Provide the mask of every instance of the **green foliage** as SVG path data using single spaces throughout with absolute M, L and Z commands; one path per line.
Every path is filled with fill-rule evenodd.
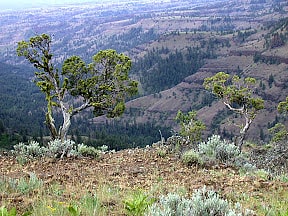
M 181 129 L 180 130 L 180 135 L 187 137 L 188 137 L 191 142 L 192 143 L 196 143 L 202 140 L 202 134 L 206 127 L 203 122 L 197 119 L 197 112 L 195 111 L 191 111 L 186 114 L 183 113 L 179 110 L 177 114 L 176 119 L 180 124 Z
M 80 202 L 81 206 L 80 204 L 82 215 L 98 215 L 98 211 L 99 212 L 101 207 L 101 203 L 97 195 L 88 194 L 81 198 Z
M 97 196 L 89 193 L 87 193 L 87 194 L 78 199 L 73 200 L 73 197 L 71 200 L 63 202 L 63 201 L 61 197 L 59 197 L 62 201 L 58 201 L 58 197 L 57 198 L 53 197 L 51 200 L 50 196 L 47 197 L 43 196 L 33 204 L 32 209 L 32 213 L 31 215 L 39 216 L 43 216 L 45 215 L 50 216 L 54 215 L 56 216 L 60 215 L 67 216 L 90 216 L 103 215 L 98 213 L 102 211 L 101 207 L 102 209 L 101 203 Z
M 81 212 L 78 206 L 76 205 L 69 205 L 67 208 L 71 216 L 80 216 L 81 214 Z
M 95 116 L 105 115 L 112 118 L 123 114 L 125 107 L 125 101 L 126 97 L 136 94 L 138 90 L 136 81 L 131 80 L 128 75 L 131 68 L 131 62 L 130 58 L 123 54 L 119 54 L 114 50 L 102 50 L 92 57 L 92 63 L 87 65 L 79 56 L 73 56 L 65 60 L 62 67 L 62 71 L 60 71 L 54 66 L 50 47 L 52 42 L 51 38 L 48 34 L 44 34 L 31 37 L 29 41 L 22 41 L 18 43 L 17 52 L 18 56 L 23 56 L 39 71 L 35 73 L 35 80 L 36 84 L 45 95 L 47 103 L 46 119 L 46 123 L 50 131 L 52 139 L 61 139 L 62 143 L 66 139 L 67 133 L 71 124 L 71 118 L 78 113 L 90 107 L 93 108 L 93 112 Z M 60 108 L 63 118 L 63 124 L 57 129 L 54 123 L 53 110 L 56 108 Z M 75 107 L 77 99 L 77 106 L 79 103 L 79 97 L 83 100 L 79 106 Z M 75 99 L 71 101 L 71 95 Z M 66 98 L 70 97 L 69 102 Z
M 159 92 L 170 88 L 176 85 L 182 81 L 186 77 L 193 74 L 204 64 L 204 60 L 209 57 L 209 52 L 205 50 L 205 51 L 195 47 L 188 47 L 186 52 L 181 52 L 177 50 L 174 52 L 170 50 L 166 47 L 162 47 L 161 49 L 155 49 L 151 50 L 141 58 L 136 61 L 132 68 L 131 73 L 136 74 L 140 76 L 140 80 L 144 90 L 146 94 L 151 94 Z
M 233 162 L 236 158 L 236 157 L 240 156 L 240 152 L 239 147 L 235 146 L 235 145 L 230 143 L 225 140 L 221 140 L 220 136 L 218 135 L 212 135 L 208 140 L 207 142 L 203 142 L 199 144 L 199 153 L 207 158 L 214 160 L 218 160 L 222 162 Z
M 95 158 L 99 158 L 101 154 L 102 151 L 95 148 L 91 146 L 87 146 L 83 144 L 79 144 L 77 147 L 77 149 L 78 153 L 82 156 Z
M 15 216 L 17 215 L 17 211 L 15 207 L 9 210 L 4 206 L 1 206 L 0 209 L 0 216 Z
M 277 123 L 275 126 L 269 129 L 269 132 L 272 133 L 273 136 L 272 139 L 273 142 L 278 142 L 282 141 L 287 140 L 288 136 L 288 132 L 284 124 L 280 123 Z
M 288 132 L 285 125 L 281 123 L 277 123 L 276 125 L 269 129 L 269 132 L 272 133 L 273 136 L 272 139 L 273 142 L 278 142 L 286 140 L 288 136 Z M 288 97 L 286 97 L 286 100 L 279 103 L 277 107 L 278 112 L 283 114 L 286 115 L 288 111 Z
M 196 151 L 192 149 L 190 150 L 189 150 L 183 153 L 183 155 L 181 157 L 182 162 L 188 166 L 195 165 L 203 165 L 204 162 L 203 161 L 198 151 L 197 153 Z
M 286 97 L 286 100 L 279 103 L 277 108 L 279 113 L 284 113 L 284 114 L 288 112 L 288 97 Z
M 43 186 L 43 182 L 42 180 L 37 178 L 37 177 L 34 173 L 30 173 L 29 175 L 29 179 L 24 178 L 22 177 L 17 181 L 16 186 L 17 191 L 18 191 L 23 194 L 27 194 L 34 191 L 34 190 L 39 189 Z
M 240 138 L 238 144 L 241 150 L 246 133 L 255 118 L 257 113 L 262 109 L 264 109 L 264 101 L 261 97 L 256 97 L 253 95 L 256 84 L 256 79 L 249 77 L 242 79 L 239 76 L 235 75 L 231 78 L 231 76 L 224 72 L 219 72 L 211 77 L 205 78 L 203 85 L 206 89 L 210 91 L 220 99 L 224 103 L 226 107 L 234 112 L 238 113 L 243 116 L 245 120 L 245 124 L 239 126 L 240 130 Z
M 93 61 L 87 65 L 85 63 L 79 56 L 73 56 L 65 60 L 62 69 L 62 73 L 67 79 L 64 83 L 69 93 L 73 96 L 81 96 L 84 100 L 89 102 L 89 106 L 92 106 L 94 109 L 93 113 L 97 116 L 106 114 L 110 117 L 120 116 L 123 113 L 125 108 L 124 103 L 124 99 L 127 95 L 130 96 L 137 93 L 137 82 L 130 80 L 128 76 L 128 73 L 131 67 L 131 59 L 123 54 L 117 54 L 115 50 L 105 50 L 98 53 L 92 57 Z
M 1 206 L 0 211 L 0 215 L 3 216 L 15 216 L 17 215 L 17 211 L 15 207 L 10 209 L 9 211 L 5 206 Z
M 276 176 L 276 179 L 282 182 L 287 183 L 288 183 L 288 174 L 287 173 L 283 173 L 281 174 Z M 288 209 L 287 210 L 288 212 Z
M 252 211 L 246 209 L 245 213 L 241 213 L 243 212 L 239 203 L 237 203 L 234 208 L 228 201 L 223 199 L 215 192 L 211 190 L 207 190 L 204 186 L 204 188 L 197 190 L 190 199 L 185 198 L 180 196 L 176 194 L 170 194 L 161 197 L 159 202 L 152 205 L 149 209 L 146 215 L 149 216 L 202 216 L 219 215 L 236 216 L 249 215 L 253 215 Z
M 140 191 L 138 191 L 134 193 L 131 198 L 129 198 L 124 201 L 125 209 L 128 215 L 138 216 L 143 215 L 144 215 L 144 213 L 148 208 L 149 206 L 153 204 L 154 200 L 155 199 L 153 199 L 144 193 Z
M 247 111 L 250 110 L 248 113 L 253 117 L 255 117 L 256 111 L 260 110 L 264 108 L 264 103 L 263 99 L 259 98 L 253 97 L 253 93 L 254 87 L 256 83 L 256 79 L 249 77 L 241 80 L 239 76 L 235 75 L 231 78 L 229 74 L 222 72 L 220 72 L 215 75 L 211 77 L 205 79 L 204 84 L 205 89 L 209 90 L 219 98 L 224 100 L 224 102 L 230 104 L 231 107 L 235 103 L 241 107 L 243 106 Z M 227 84 L 230 80 L 232 84 Z

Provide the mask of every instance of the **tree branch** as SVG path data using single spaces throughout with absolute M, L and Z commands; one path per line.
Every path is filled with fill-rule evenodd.
M 240 108 L 235 108 L 233 107 L 228 103 L 224 101 L 223 100 L 224 105 L 228 107 L 228 109 L 229 109 L 236 112 L 243 113 L 244 113 L 244 106 L 243 106 Z
M 89 101 L 86 101 L 85 103 L 78 107 L 72 110 L 71 115 L 72 116 L 82 111 L 83 110 L 84 110 L 89 107 L 90 107 L 90 105 Z

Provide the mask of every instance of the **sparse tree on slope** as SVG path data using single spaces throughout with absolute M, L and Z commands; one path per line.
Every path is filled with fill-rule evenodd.
M 93 112 L 95 116 L 107 115 L 107 117 L 115 117 L 120 115 L 124 112 L 125 106 L 124 102 L 126 97 L 137 93 L 137 82 L 132 80 L 128 77 L 128 73 L 131 67 L 131 62 L 130 58 L 123 54 L 119 54 L 114 50 L 107 50 L 101 51 L 92 57 L 92 63 L 87 64 L 78 56 L 72 56 L 64 61 L 61 72 L 55 67 L 51 50 L 51 38 L 47 33 L 30 38 L 30 41 L 22 41 L 18 43 L 17 52 L 18 56 L 23 56 L 38 70 L 35 74 L 35 83 L 45 95 L 47 103 L 46 119 L 46 123 L 50 131 L 52 139 L 60 139 L 63 141 L 67 138 L 67 133 L 71 124 L 71 118 L 78 113 L 88 108 L 93 108 Z M 53 111 L 56 109 L 60 110 L 63 117 L 63 124 L 57 129 L 54 122 Z
M 249 128 L 256 116 L 259 110 L 264 109 L 264 100 L 261 98 L 253 96 L 254 87 L 256 83 L 256 79 L 249 77 L 242 79 L 236 75 L 232 77 L 228 74 L 223 72 L 220 72 L 215 75 L 211 77 L 205 79 L 204 84 L 205 89 L 209 90 L 221 100 L 227 108 L 243 116 L 245 120 L 244 124 L 240 126 L 240 136 L 237 144 L 241 150 L 246 134 Z
M 279 142 L 285 140 L 287 140 L 288 136 L 288 132 L 285 125 L 282 123 L 277 123 L 276 125 L 269 129 L 269 131 L 273 134 L 272 141 L 275 142 Z M 278 105 L 277 109 L 280 114 L 282 114 L 287 115 L 288 109 L 288 98 L 287 96 L 285 101 L 281 101 Z
M 200 120 L 198 120 L 196 111 L 190 111 L 186 114 L 184 114 L 180 109 L 177 114 L 176 119 L 180 124 L 180 135 L 185 136 L 183 137 L 188 137 L 189 141 L 194 144 L 201 141 L 202 139 L 202 134 L 203 132 L 206 128 L 205 124 Z

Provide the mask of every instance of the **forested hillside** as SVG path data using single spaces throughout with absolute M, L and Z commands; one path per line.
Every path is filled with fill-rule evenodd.
M 46 8 L 38 8 L 13 11 L 0 11 L 1 30 L 0 41 L 0 77 L 0 96 L 1 100 L 0 119 L 1 147 L 9 147 L 17 142 L 32 139 L 45 140 L 48 131 L 44 123 L 45 104 L 44 97 L 33 82 L 33 70 L 22 58 L 16 57 L 16 45 L 18 41 L 26 40 L 35 35 L 44 33 L 51 34 L 53 41 L 53 51 L 57 67 L 61 68 L 64 59 L 73 55 L 79 55 L 88 62 L 94 54 L 103 49 L 114 49 L 131 57 L 133 61 L 131 76 L 140 82 L 140 94 L 127 102 L 127 109 L 124 116 L 113 121 L 102 117 L 95 118 L 88 112 L 75 117 L 69 135 L 78 142 L 86 142 L 96 146 L 104 144 L 116 149 L 147 145 L 160 139 L 159 129 L 164 137 L 170 136 L 172 129 L 177 130 L 175 117 L 178 110 L 188 111 L 192 109 L 198 111 L 199 118 L 207 125 L 206 136 L 216 132 L 227 138 L 232 138 L 236 131 L 234 126 L 240 122 L 208 92 L 202 86 L 204 79 L 220 71 L 238 75 L 255 77 L 258 81 L 257 94 L 265 99 L 265 108 L 256 119 L 248 138 L 258 142 L 271 140 L 267 129 L 279 122 L 285 122 L 285 118 L 277 114 L 276 105 L 287 96 L 288 33 L 287 20 L 288 3 L 284 0 L 235 1 L 179 1 L 174 2 L 166 1 L 159 3 L 150 1 L 140 2 L 125 2 L 89 3 L 81 5 L 71 5 Z

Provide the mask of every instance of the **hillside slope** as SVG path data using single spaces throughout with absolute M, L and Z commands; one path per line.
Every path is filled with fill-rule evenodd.
M 284 0 L 275 1 L 265 0 L 234 0 L 220 1 L 216 0 L 206 1 L 164 1 L 160 4 L 147 0 L 142 3 L 125 1 L 116 4 L 110 1 L 106 4 L 94 3 L 47 8 L 27 9 L 15 12 L 11 11 L 2 11 L 0 16 L 1 26 L 0 46 L 1 62 L 23 67 L 24 60 L 15 56 L 16 45 L 18 41 L 29 38 L 36 34 L 47 33 L 53 35 L 53 50 L 56 66 L 60 67 L 63 60 L 72 55 L 79 55 L 87 61 L 91 62 L 91 57 L 100 50 L 111 48 L 129 55 L 133 60 L 134 68 L 131 72 L 132 77 L 140 81 L 140 94 L 138 98 L 128 102 L 126 115 L 116 122 L 122 124 L 122 130 L 134 130 L 140 122 L 151 126 L 156 124 L 177 129 L 174 120 L 176 114 L 179 109 L 186 111 L 193 109 L 199 111 L 199 116 L 208 126 L 207 134 L 216 133 L 225 134 L 229 138 L 233 137 L 232 133 L 235 129 L 232 123 L 233 118 L 215 99 L 212 95 L 203 90 L 202 84 L 204 79 L 220 71 L 258 78 L 259 84 L 258 94 L 266 100 L 265 104 L 266 108 L 257 118 L 251 130 L 250 138 L 268 141 L 267 127 L 271 127 L 279 120 L 275 108 L 278 103 L 285 98 L 288 93 L 286 88 L 287 54 L 287 20 L 288 3 Z M 108 120 L 104 118 L 92 119 L 91 114 L 86 113 L 74 119 L 77 126 L 71 130 L 71 136 L 95 138 L 89 136 L 103 136 L 94 133 L 98 130 L 100 123 L 102 128 L 113 126 L 107 124 Z M 27 124 L 20 124 L 18 119 L 14 119 L 13 124 L 9 124 L 8 131 L 26 131 L 27 135 L 35 137 L 43 137 L 43 129 L 36 131 Z M 31 121 L 37 122 L 44 125 L 41 114 L 45 108 L 42 103 L 37 104 L 28 102 L 24 104 L 31 110 L 35 110 L 36 114 L 31 116 Z M 1 114 L 3 123 L 10 121 L 4 113 L 10 112 L 12 117 L 22 107 L 18 103 L 1 106 Z M 15 88 L 11 76 L 5 84 L 8 88 Z M 14 93 L 5 91 L 5 94 L 12 98 Z M 27 80 L 31 79 L 31 73 L 27 73 Z M 32 71 L 28 66 L 24 70 Z M 10 108 L 15 105 L 15 110 Z

